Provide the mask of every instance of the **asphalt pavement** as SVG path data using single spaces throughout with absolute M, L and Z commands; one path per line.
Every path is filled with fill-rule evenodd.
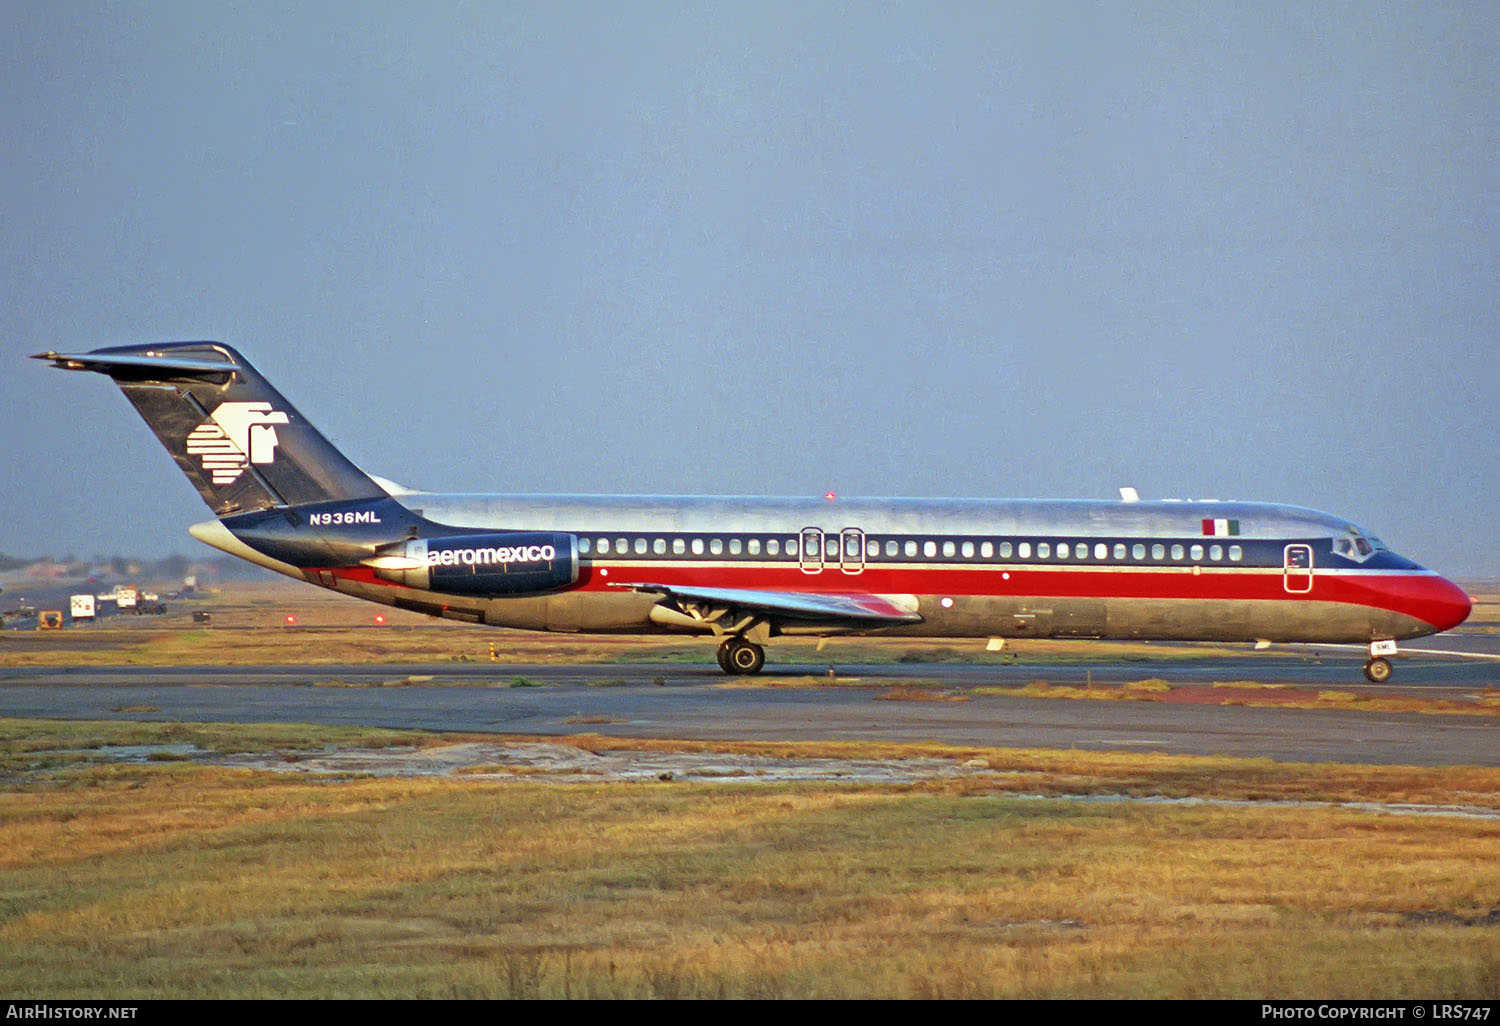
M 301 722 L 536 736 L 587 732 L 618 736 L 696 739 L 929 741 L 956 745 L 1068 748 L 1258 757 L 1294 761 L 1432 765 L 1500 765 L 1500 720 L 1494 717 L 1145 701 L 1081 701 L 975 693 L 976 688 L 1018 689 L 1031 682 L 1118 684 L 1158 677 L 1179 688 L 1251 679 L 1306 689 L 1418 695 L 1459 700 L 1478 694 L 1500 677 L 1500 664 L 1446 657 L 1415 657 L 1398 663 L 1396 680 L 1380 689 L 1363 680 L 1360 653 L 1311 653 L 1117 662 L 839 665 L 773 665 L 759 678 L 726 678 L 714 665 L 677 663 L 561 665 L 485 663 L 215 667 L 0 668 L 0 715 L 14 717 L 252 722 Z M 923 687 L 892 688 L 907 681 Z

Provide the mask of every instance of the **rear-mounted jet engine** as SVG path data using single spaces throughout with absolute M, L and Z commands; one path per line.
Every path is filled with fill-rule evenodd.
M 439 593 L 488 597 L 533 594 L 565 588 L 577 582 L 579 567 L 576 537 L 570 534 L 504 532 L 411 540 L 383 550 L 367 562 L 381 579 Z

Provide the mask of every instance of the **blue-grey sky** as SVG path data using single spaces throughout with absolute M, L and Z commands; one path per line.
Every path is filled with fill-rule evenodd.
M 0 4 L 0 433 L 0 553 L 193 553 L 185 527 L 208 512 L 128 404 L 104 377 L 53 372 L 23 354 L 173 339 L 216 338 L 241 348 L 326 435 L 368 470 L 429 490 L 1108 497 L 1131 484 L 1145 497 L 1263 498 L 1334 510 L 1366 524 L 1400 551 L 1454 576 L 1500 574 L 1500 170 L 1500 8 L 1491 3 L 915 3 L 55 3 Z

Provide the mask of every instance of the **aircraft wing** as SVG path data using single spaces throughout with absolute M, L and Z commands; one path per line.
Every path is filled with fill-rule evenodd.
M 705 604 L 806 622 L 857 623 L 869 625 L 915 623 L 924 620 L 917 612 L 900 607 L 888 597 L 866 593 L 810 593 L 636 583 L 612 583 L 613 586 L 662 595 L 679 605 L 686 603 Z

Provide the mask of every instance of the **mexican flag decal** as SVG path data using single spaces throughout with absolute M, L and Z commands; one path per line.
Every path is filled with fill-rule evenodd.
M 1240 532 L 1240 524 L 1238 520 L 1228 519 L 1204 519 L 1201 521 L 1202 535 L 1212 537 L 1219 537 L 1238 536 Z

